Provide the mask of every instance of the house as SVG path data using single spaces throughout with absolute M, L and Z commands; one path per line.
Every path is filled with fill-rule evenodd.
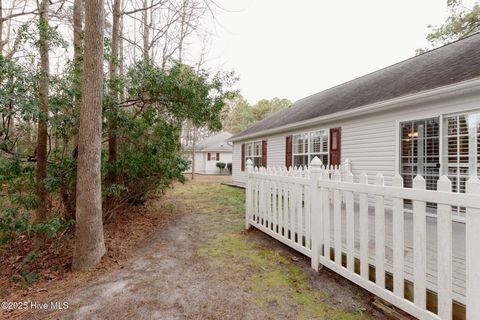
M 354 175 L 365 171 L 369 176 L 380 171 L 385 177 L 385 182 L 390 184 L 393 176 L 398 173 L 403 177 L 405 186 L 411 187 L 413 178 L 420 173 L 427 181 L 427 189 L 434 189 L 440 175 L 445 174 L 451 179 L 453 191 L 463 193 L 468 176 L 480 174 L 480 33 L 471 36 L 307 97 L 297 101 L 289 107 L 270 116 L 229 139 L 233 144 L 233 182 L 245 184 L 246 178 L 245 160 L 251 159 L 255 166 L 306 166 L 317 155 L 325 165 L 341 165 L 348 162 Z
M 216 165 L 218 162 L 222 162 L 226 164 L 232 163 L 232 144 L 226 141 L 233 135 L 228 132 L 222 132 L 198 142 L 195 146 L 195 158 L 192 162 L 195 166 L 195 173 L 215 174 L 219 174 L 220 170 Z M 227 167 L 223 171 L 224 173 L 228 172 Z M 188 157 L 191 159 L 191 149 L 190 151 Z

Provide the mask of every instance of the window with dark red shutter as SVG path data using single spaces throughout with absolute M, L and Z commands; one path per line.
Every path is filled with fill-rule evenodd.
M 210 161 L 211 159 L 211 154 L 209 151 L 207 154 L 207 160 Z
M 331 128 L 330 131 L 330 165 L 340 165 L 341 163 L 341 128 L 339 127 L 337 128 Z
M 267 140 L 263 140 L 262 143 L 262 167 L 267 167 Z
M 245 171 L 245 144 L 242 144 L 241 149 L 241 171 Z
M 286 136 L 285 156 L 285 165 L 288 169 L 291 165 L 292 167 L 292 136 L 290 135 L 291 136 Z
M 220 161 L 220 153 L 217 152 L 216 155 L 216 161 Z

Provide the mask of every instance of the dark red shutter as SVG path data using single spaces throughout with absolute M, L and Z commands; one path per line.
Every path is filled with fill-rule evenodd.
M 217 152 L 216 155 L 216 161 L 220 161 L 220 153 Z
M 241 171 L 245 171 L 245 144 L 242 144 L 241 149 Z
M 210 161 L 211 159 L 211 154 L 209 151 L 207 154 L 207 160 Z
M 341 163 L 341 128 L 339 127 L 337 128 L 331 128 L 330 131 L 330 165 L 340 165 Z
M 285 165 L 288 169 L 292 164 L 292 136 L 288 136 L 286 137 L 285 158 Z
M 267 140 L 263 140 L 262 143 L 262 167 L 267 167 Z

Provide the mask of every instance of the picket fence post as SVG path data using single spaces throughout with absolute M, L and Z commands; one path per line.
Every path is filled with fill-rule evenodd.
M 322 162 L 318 157 L 314 157 L 310 164 L 310 179 L 311 183 L 310 188 L 310 200 L 311 228 L 312 253 L 311 260 L 311 266 L 314 270 L 318 271 L 319 267 L 319 262 L 321 253 L 321 249 L 323 241 L 322 210 L 321 195 L 320 188 L 318 188 L 318 181 L 322 173 Z
M 253 170 L 253 163 L 251 159 L 247 159 L 246 163 L 247 175 L 246 197 L 245 216 L 245 229 L 249 230 L 251 226 L 249 220 L 251 213 L 252 215 L 253 203 L 253 196 L 252 183 L 250 175 Z
M 480 209 L 467 207 L 466 212 L 466 295 L 466 315 L 467 319 L 480 319 L 480 305 L 479 301 L 480 297 L 480 257 L 478 253 L 478 245 L 480 242 Z M 466 182 L 466 193 L 478 195 L 480 194 L 480 180 L 475 175 Z

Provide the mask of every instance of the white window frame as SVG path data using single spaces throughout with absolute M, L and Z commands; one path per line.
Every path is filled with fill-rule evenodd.
M 395 169 L 395 174 L 400 174 L 401 158 L 401 139 L 400 126 L 402 122 L 409 121 L 413 121 L 438 117 L 439 119 L 439 161 L 440 165 L 439 172 L 439 176 L 446 175 L 450 177 L 448 173 L 448 147 L 448 140 L 445 133 L 448 128 L 445 127 L 445 118 L 453 116 L 477 114 L 480 114 L 480 109 L 470 109 L 468 110 L 458 111 L 451 113 L 444 113 L 420 116 L 412 120 L 411 118 L 405 119 L 400 119 L 396 120 L 396 146 Z M 472 171 L 476 168 L 477 176 L 480 176 L 480 163 L 478 163 L 478 157 L 480 157 L 477 150 L 477 152 L 473 154 L 472 158 L 476 160 L 473 164 L 469 160 L 469 176 L 471 176 Z M 453 221 L 464 222 L 465 220 L 463 213 L 463 208 L 453 208 Z M 469 137 L 469 158 L 471 156 L 470 151 L 477 147 L 478 142 L 475 138 L 475 147 L 470 144 L 472 141 L 472 137 Z M 480 134 L 480 131 L 477 127 L 476 135 Z
M 295 156 L 307 156 L 307 165 L 308 167 L 312 159 L 311 159 L 313 155 L 327 155 L 327 163 L 323 163 L 323 165 L 328 165 L 330 160 L 330 132 L 329 128 L 320 128 L 322 129 L 313 130 L 305 132 L 299 132 L 292 135 L 292 164 L 294 167 L 298 165 L 295 164 Z M 312 141 L 311 139 L 312 135 L 318 133 L 322 133 L 322 132 L 326 133 L 327 141 L 327 151 L 313 152 L 311 145 Z M 295 143 L 295 138 L 302 135 L 307 135 L 307 150 L 301 153 L 296 152 Z
M 421 121 L 426 121 L 432 119 L 438 119 L 438 151 L 438 161 L 439 165 L 438 170 L 438 177 L 442 176 L 442 123 L 443 119 L 441 115 L 435 115 L 433 116 L 429 116 L 399 120 L 397 121 L 396 140 L 396 146 L 397 144 L 396 153 L 396 173 L 402 176 L 402 158 L 403 156 L 401 151 L 402 147 L 402 142 L 401 127 L 402 123 L 411 123 Z M 425 178 L 428 176 L 435 176 L 435 174 L 421 172 L 416 173 L 421 175 Z M 420 163 L 416 162 L 417 170 Z M 426 159 L 429 156 L 423 155 Z M 414 176 L 411 180 L 413 181 Z M 419 155 L 417 155 L 418 160 Z M 427 187 L 428 190 L 428 184 Z
M 441 173 L 448 176 L 450 178 L 454 176 L 448 172 L 449 164 L 448 160 L 449 156 L 448 151 L 448 137 L 455 137 L 459 138 L 460 134 L 452 135 L 447 134 L 448 130 L 444 122 L 450 117 L 467 116 L 467 127 L 469 126 L 468 117 L 473 115 L 477 115 L 477 122 L 480 122 L 480 110 L 474 110 L 462 111 L 443 115 L 442 120 L 442 124 L 443 126 L 441 134 L 443 150 L 445 150 L 445 154 L 442 153 L 442 160 L 445 164 L 442 168 Z M 470 134 L 470 127 L 468 130 L 468 163 L 462 163 L 457 162 L 457 169 L 463 167 L 468 168 L 468 178 L 474 175 L 479 176 L 479 170 L 480 166 L 478 162 L 478 145 L 477 138 L 480 133 L 477 125 L 474 125 L 474 132 Z M 457 183 L 459 183 L 460 179 L 463 175 L 458 172 L 455 176 L 457 179 Z M 458 149 L 455 157 L 459 158 L 460 154 Z M 460 190 L 460 186 L 458 184 L 456 189 Z M 457 141 L 457 147 L 459 149 L 458 139 Z
M 246 143 L 245 144 L 245 158 L 244 160 L 246 165 L 248 159 L 252 160 L 253 167 L 261 167 L 263 153 L 262 155 L 263 141 L 261 140 L 257 140 Z M 259 154 L 255 154 L 255 145 L 259 145 Z M 250 145 L 251 147 L 251 154 L 249 154 L 248 149 Z M 255 165 L 255 164 L 257 160 L 257 165 Z

